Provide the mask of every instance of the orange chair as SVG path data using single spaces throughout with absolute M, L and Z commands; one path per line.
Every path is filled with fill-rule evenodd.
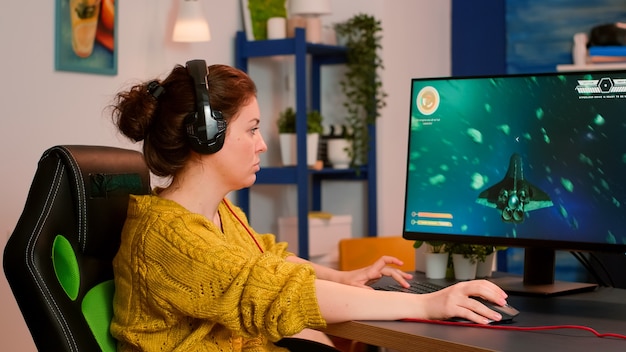
M 403 261 L 404 265 L 399 267 L 405 271 L 415 271 L 415 250 L 413 247 L 413 242 L 405 239 L 400 236 L 392 236 L 390 237 L 369 237 L 342 239 L 339 243 L 339 270 L 354 270 L 371 264 L 380 257 L 384 255 L 394 256 Z

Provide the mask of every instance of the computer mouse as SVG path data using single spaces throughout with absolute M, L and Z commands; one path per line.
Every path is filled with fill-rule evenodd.
M 501 314 L 502 319 L 498 321 L 492 321 L 490 320 L 489 324 L 504 324 L 511 323 L 515 317 L 519 315 L 519 311 L 515 308 L 508 304 L 504 306 L 500 306 L 492 302 L 479 297 L 472 296 L 471 298 L 475 299 L 489 308 Z M 467 323 L 473 323 L 473 322 L 463 318 L 452 318 L 447 320 L 449 321 Z
M 480 302 L 489 308 L 501 314 L 503 318 L 499 321 L 494 323 L 510 322 L 514 318 L 519 315 L 519 311 L 515 308 L 508 304 L 504 306 L 500 306 L 492 302 L 479 297 L 472 296 L 472 298 Z

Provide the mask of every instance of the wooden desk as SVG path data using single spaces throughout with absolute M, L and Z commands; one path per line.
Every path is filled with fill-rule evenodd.
M 419 351 L 523 351 L 565 351 L 569 352 L 584 351 L 626 351 L 626 339 L 610 337 L 600 338 L 587 331 L 570 329 L 530 331 L 517 331 L 460 326 L 448 326 L 436 324 L 391 321 L 353 321 L 344 323 L 329 325 L 325 332 L 332 335 L 404 352 Z M 556 297 L 538 297 L 510 296 L 508 301 L 521 312 L 513 324 L 503 326 L 524 327 L 571 325 L 578 325 L 591 328 L 600 333 L 610 333 L 626 335 L 626 289 L 599 288 L 596 291 Z

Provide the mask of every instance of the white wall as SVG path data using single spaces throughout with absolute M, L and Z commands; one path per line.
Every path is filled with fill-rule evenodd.
M 0 42 L 4 43 L 0 60 L 4 71 L 0 99 L 2 114 L 0 159 L 4 163 L 0 194 L 0 248 L 3 248 L 19 217 L 39 158 L 45 149 L 56 144 L 97 144 L 136 148 L 116 133 L 107 114 L 103 111 L 118 90 L 140 80 L 146 80 L 166 73 L 176 64 L 192 58 L 204 58 L 210 63 L 234 64 L 234 34 L 242 28 L 239 1 L 204 0 L 205 13 L 211 25 L 213 40 L 207 43 L 185 44 L 171 42 L 169 38 L 175 15 L 176 1 L 135 0 L 118 2 L 118 75 L 110 76 L 54 71 L 54 1 L 40 2 L 43 7 L 34 11 L 28 1 L 4 1 L 0 3 Z M 340 21 L 358 13 L 370 13 L 381 19 L 384 27 L 383 56 L 387 68 L 382 72 L 385 89 L 389 94 L 388 105 L 378 123 L 378 211 L 379 231 L 380 235 L 399 234 L 401 230 L 403 200 L 410 77 L 448 75 L 450 71 L 450 1 L 404 0 L 385 1 L 381 0 L 332 0 L 334 14 L 324 17 L 325 24 Z M 278 148 L 272 139 L 275 134 L 274 116 L 291 98 L 290 92 L 284 92 L 284 81 L 278 84 L 275 78 L 287 75 L 284 67 L 269 59 L 256 61 L 251 67 L 251 74 L 259 86 L 259 98 L 265 121 L 262 129 L 272 150 L 264 158 L 265 165 L 278 164 Z M 34 346 L 3 274 L 0 279 L 0 350 L 35 351 Z M 295 198 L 271 186 L 263 186 L 253 193 L 253 209 L 265 209 L 253 213 L 252 220 L 258 231 L 275 231 L 276 216 L 292 215 L 295 211 Z M 362 219 L 364 210 L 362 194 L 363 185 L 329 182 L 323 194 L 325 210 L 341 213 L 354 213 L 356 222 Z M 355 224 L 354 234 L 362 231 L 362 225 Z
M 383 75 L 383 86 L 388 94 L 387 106 L 377 124 L 378 202 L 378 235 L 400 235 L 402 230 L 408 136 L 408 123 L 410 100 L 410 79 L 420 77 L 447 76 L 451 74 L 451 1 L 429 1 L 395 0 L 384 1 L 383 34 L 383 57 L 385 68 Z

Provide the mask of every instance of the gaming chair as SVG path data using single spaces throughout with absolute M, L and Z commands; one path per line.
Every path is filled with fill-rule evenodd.
M 63 351 L 116 351 L 115 341 L 109 333 L 109 326 L 112 315 L 113 281 L 112 260 L 119 246 L 121 230 L 126 216 L 129 194 L 146 194 L 150 192 L 150 179 L 148 170 L 139 152 L 111 147 L 97 146 L 55 146 L 44 152 L 39 162 L 22 214 L 4 250 L 4 271 L 36 346 L 40 350 Z

